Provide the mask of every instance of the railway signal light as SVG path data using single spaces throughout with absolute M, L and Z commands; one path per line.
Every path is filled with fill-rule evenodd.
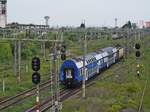
M 135 46 L 136 49 L 140 49 L 140 44 L 136 43 Z
M 40 74 L 38 72 L 34 72 L 32 75 L 32 82 L 35 84 L 39 84 L 40 82 Z
M 35 71 L 39 71 L 40 69 L 40 59 L 38 57 L 34 57 L 32 60 L 32 70 Z
M 137 75 L 139 78 L 140 74 L 140 71 L 137 70 Z
M 141 54 L 140 51 L 136 51 L 136 57 L 140 57 Z
M 137 67 L 137 69 L 136 73 L 139 78 L 140 74 L 140 65 L 138 63 L 136 67 Z
M 61 58 L 62 60 L 66 60 L 66 45 L 62 45 L 61 50 Z
M 136 43 L 135 46 L 136 50 L 135 55 L 138 59 L 141 55 L 140 51 L 140 47 L 141 47 L 139 43 Z
M 141 67 L 139 66 L 141 65 L 137 64 L 137 68 Z
M 66 55 L 64 54 L 62 54 L 61 57 L 62 60 L 66 60 Z

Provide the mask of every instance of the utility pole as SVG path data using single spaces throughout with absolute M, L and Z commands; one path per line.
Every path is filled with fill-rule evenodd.
M 141 32 L 139 30 L 138 41 L 141 41 Z
M 60 74 L 60 70 L 58 69 L 60 69 L 60 65 L 61 61 L 60 62 L 61 56 L 59 55 L 60 53 L 61 52 L 57 52 L 58 54 L 57 68 L 57 75 L 58 73 L 57 77 L 58 75 L 57 80 L 57 86 L 58 90 L 56 91 L 58 91 L 57 95 L 58 101 L 58 108 L 60 112 L 62 108 L 62 104 L 60 100 L 60 84 L 59 86 L 60 82 L 59 84 L 60 79 L 59 74 Z
M 84 36 L 84 43 L 83 48 L 84 52 L 83 59 L 83 76 L 82 89 L 83 90 L 82 94 L 82 98 L 85 98 L 85 88 L 86 74 L 86 70 L 85 63 L 86 59 L 85 61 L 86 56 L 85 58 L 87 51 L 87 38 L 85 34 Z
M 115 28 L 117 28 L 117 24 L 118 20 L 119 19 L 115 18 Z
M 54 42 L 52 50 L 52 69 L 51 78 L 52 82 L 53 82 L 51 87 L 52 95 L 52 106 L 51 111 L 54 112 L 59 112 L 59 78 L 57 70 L 58 69 L 57 66 L 57 44 L 58 43 Z M 58 33 L 57 35 L 56 33 L 56 41 L 57 39 Z
M 55 112 L 54 108 L 55 110 L 55 105 L 54 107 L 55 103 L 55 95 L 54 97 L 55 93 L 54 87 L 55 83 L 54 85 L 54 79 L 53 81 L 54 77 L 53 79 L 54 74 L 53 71 L 54 67 L 53 67 L 55 62 L 54 61 L 53 57 L 54 58 L 53 54 L 54 55 L 53 53 L 50 57 L 51 59 L 49 60 L 52 60 L 52 63 L 50 62 L 51 67 L 50 71 L 50 75 L 51 85 L 50 84 L 51 88 L 51 97 L 52 95 L 51 102 L 51 106 L 52 104 L 51 111 L 49 112 Z
M 129 47 L 128 43 L 130 38 L 130 29 L 127 30 L 126 45 L 126 54 L 125 52 L 126 56 L 125 54 L 126 58 L 127 59 L 129 52 Z
M 5 74 L 6 76 L 5 69 L 5 64 L 3 70 L 3 77 L 2 78 L 3 82 L 2 80 L 3 84 L 3 92 L 5 92 Z
M 36 112 L 40 112 L 40 95 L 39 92 L 40 94 L 39 84 L 37 84 L 36 87 Z
M 64 37 L 63 36 L 63 30 L 61 33 L 61 40 L 63 43 L 64 38 L 63 40 Z
M 22 81 L 21 80 L 21 41 L 19 39 L 18 44 L 18 82 Z
M 55 105 L 55 112 L 58 112 L 58 90 L 57 86 L 58 88 L 58 83 L 57 78 L 58 80 L 57 76 L 58 78 L 57 69 L 56 63 L 57 61 L 57 56 L 56 45 L 57 47 L 56 43 L 54 43 L 53 56 L 53 75 L 55 79 L 54 78 L 54 82 L 55 90 L 54 88 L 55 92 L 55 96 L 54 94 L 55 102 L 54 101 Z
M 15 39 L 14 44 L 14 74 L 16 78 L 17 75 L 17 41 Z
M 45 46 L 46 42 L 42 42 L 41 46 L 43 47 L 41 48 L 42 50 L 43 57 L 46 58 L 46 44 Z M 45 39 L 46 39 L 47 35 L 48 34 L 42 34 L 42 38 Z

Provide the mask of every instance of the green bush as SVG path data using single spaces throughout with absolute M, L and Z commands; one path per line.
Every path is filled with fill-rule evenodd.
M 22 44 L 22 49 L 21 53 L 22 59 L 26 59 L 25 60 L 30 58 L 31 57 L 36 55 L 40 53 L 38 52 L 40 52 L 38 46 L 40 46 L 35 43 L 24 43 L 26 44 Z
M 109 110 L 109 112 L 119 112 L 120 111 L 122 107 L 118 104 L 113 104 Z
M 135 83 L 129 83 L 126 87 L 126 88 L 129 93 L 135 93 L 139 91 L 140 89 L 139 85 Z
M 5 63 L 3 62 L 8 63 L 12 58 L 12 51 L 11 47 L 9 43 L 0 43 L 0 63 Z

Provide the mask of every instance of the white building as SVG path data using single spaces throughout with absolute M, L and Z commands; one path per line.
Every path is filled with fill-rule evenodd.
M 6 28 L 7 20 L 7 0 L 0 0 L 0 27 L 4 28 L 5 26 Z

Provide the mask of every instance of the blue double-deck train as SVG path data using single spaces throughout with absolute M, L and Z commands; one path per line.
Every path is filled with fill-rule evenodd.
M 120 47 L 106 47 L 108 48 L 104 48 L 86 55 L 85 58 L 85 79 L 87 80 L 93 77 L 101 71 L 108 68 L 113 64 L 117 62 L 117 61 L 123 57 L 124 53 L 124 48 Z M 76 57 L 69 60 L 64 61 L 64 62 L 61 67 L 60 72 L 60 79 L 63 84 L 67 87 L 73 87 L 78 85 L 82 82 L 83 78 L 83 72 L 84 74 L 83 67 L 83 57 Z

